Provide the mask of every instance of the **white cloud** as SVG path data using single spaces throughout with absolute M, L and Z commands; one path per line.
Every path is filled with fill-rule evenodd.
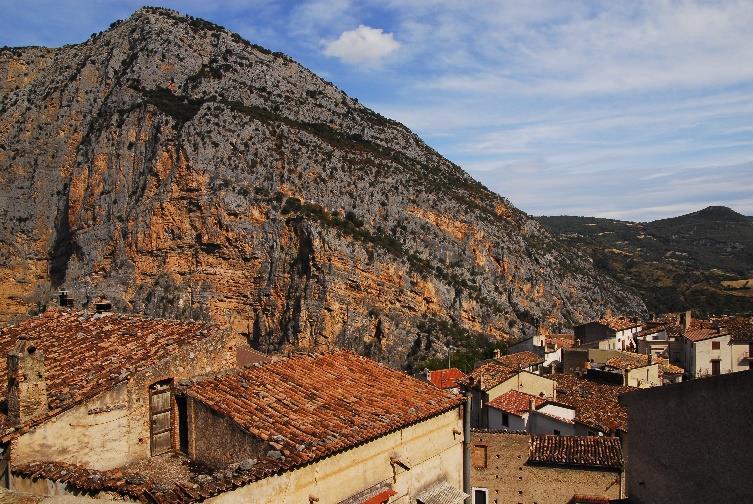
M 331 57 L 336 57 L 349 64 L 364 64 L 368 66 L 378 65 L 386 58 L 399 49 L 400 45 L 394 38 L 393 33 L 386 33 L 381 29 L 373 28 L 360 24 L 356 29 L 344 32 L 336 39 L 325 44 L 324 54 Z

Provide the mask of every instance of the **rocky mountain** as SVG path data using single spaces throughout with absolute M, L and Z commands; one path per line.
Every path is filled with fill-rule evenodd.
M 579 247 L 592 257 L 596 266 L 619 281 L 631 286 L 641 293 L 651 311 L 655 313 L 692 309 L 704 315 L 736 313 L 753 313 L 753 219 L 722 206 L 713 206 L 686 215 L 644 223 L 630 222 L 599 218 L 562 216 L 538 218 L 544 226 L 573 247 Z
M 640 313 L 646 309 L 639 297 L 593 269 L 590 259 L 568 250 L 543 227 L 435 152 L 404 126 L 375 113 L 282 54 L 267 51 L 214 24 L 163 9 L 145 8 L 83 43 L 54 49 L 33 47 L 0 50 L 0 314 L 4 321 L 44 307 L 59 288 L 67 288 L 77 304 L 87 305 L 105 295 L 117 309 L 171 317 L 208 317 L 229 322 L 263 349 L 346 347 L 406 368 L 446 349 L 449 331 L 458 347 L 482 334 L 498 339 L 566 326 L 605 312 Z

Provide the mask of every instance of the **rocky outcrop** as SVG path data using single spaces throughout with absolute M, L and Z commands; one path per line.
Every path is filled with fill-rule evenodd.
M 23 48 L 0 49 L 0 317 L 6 321 L 46 303 L 57 288 L 66 287 L 80 304 L 105 294 L 117 308 L 162 316 L 209 317 L 230 323 L 263 349 L 346 347 L 402 366 L 444 349 L 444 341 L 421 342 L 417 324 L 441 319 L 499 339 L 564 326 L 611 311 L 622 313 L 643 312 L 643 302 L 594 269 L 586 257 L 566 250 L 537 223 L 428 147 L 405 126 L 378 115 L 285 56 L 251 44 L 216 25 L 161 9 L 145 8 L 84 43 L 57 49 Z

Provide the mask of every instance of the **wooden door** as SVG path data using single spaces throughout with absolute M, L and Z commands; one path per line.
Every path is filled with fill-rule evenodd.
M 171 437 L 172 425 L 172 399 L 171 384 L 168 382 L 161 382 L 150 386 L 150 413 L 151 435 L 151 455 L 156 456 L 170 451 L 172 447 Z

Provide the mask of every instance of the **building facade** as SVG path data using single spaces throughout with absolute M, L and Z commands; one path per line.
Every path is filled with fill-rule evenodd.
M 504 432 L 474 431 L 472 435 L 472 504 L 537 503 L 568 504 L 575 495 L 589 494 L 609 499 L 618 499 L 624 496 L 622 468 L 623 464 L 619 438 L 547 436 L 530 436 L 526 434 Z

